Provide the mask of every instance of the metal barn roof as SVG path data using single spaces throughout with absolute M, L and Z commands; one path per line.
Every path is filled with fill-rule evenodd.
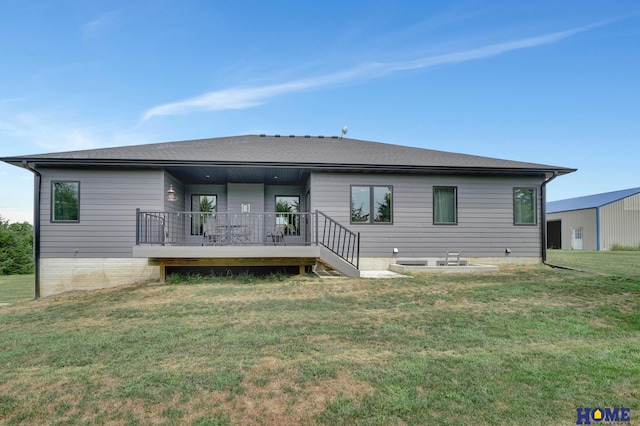
M 551 213 L 596 208 L 604 206 L 636 194 L 640 193 L 640 188 L 632 188 L 629 189 L 580 197 L 556 201 L 547 203 L 546 212 Z

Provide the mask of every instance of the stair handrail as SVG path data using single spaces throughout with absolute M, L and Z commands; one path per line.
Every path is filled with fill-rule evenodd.
M 360 232 L 353 232 L 342 224 L 319 210 L 315 210 L 315 242 L 325 247 L 344 260 L 359 269 L 360 236 Z

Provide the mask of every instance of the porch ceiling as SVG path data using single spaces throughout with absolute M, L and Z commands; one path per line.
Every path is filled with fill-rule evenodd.
M 301 168 L 270 168 L 250 167 L 239 165 L 232 166 L 185 166 L 167 167 L 165 170 L 186 184 L 226 184 L 227 182 L 242 183 L 263 183 L 271 185 L 281 184 L 292 185 L 303 185 L 308 181 L 310 174 L 310 170 Z

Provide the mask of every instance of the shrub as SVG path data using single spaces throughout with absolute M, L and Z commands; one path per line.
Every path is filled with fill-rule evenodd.
M 33 247 L 33 226 L 27 222 L 10 224 L 0 216 L 0 275 L 25 274 L 31 274 L 34 270 Z
M 201 283 L 220 283 L 234 280 L 242 284 L 252 284 L 260 281 L 265 282 L 285 282 L 290 277 L 285 273 L 273 273 L 265 275 L 260 274 L 256 274 L 246 271 L 234 276 L 229 270 L 223 275 L 205 275 L 194 273 L 185 274 L 181 273 L 174 273 L 169 275 L 166 279 L 166 284 L 177 284 L 186 283 L 190 284 Z
M 613 244 L 611 248 L 611 251 L 640 251 L 640 245 L 633 247 L 635 246 L 629 246 L 617 244 Z

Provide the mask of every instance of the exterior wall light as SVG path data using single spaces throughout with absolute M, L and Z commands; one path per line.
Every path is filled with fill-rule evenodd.
M 169 190 L 167 190 L 167 201 L 170 202 L 174 202 L 178 201 L 178 199 L 175 195 L 175 191 L 172 186 L 172 184 L 171 183 Z

